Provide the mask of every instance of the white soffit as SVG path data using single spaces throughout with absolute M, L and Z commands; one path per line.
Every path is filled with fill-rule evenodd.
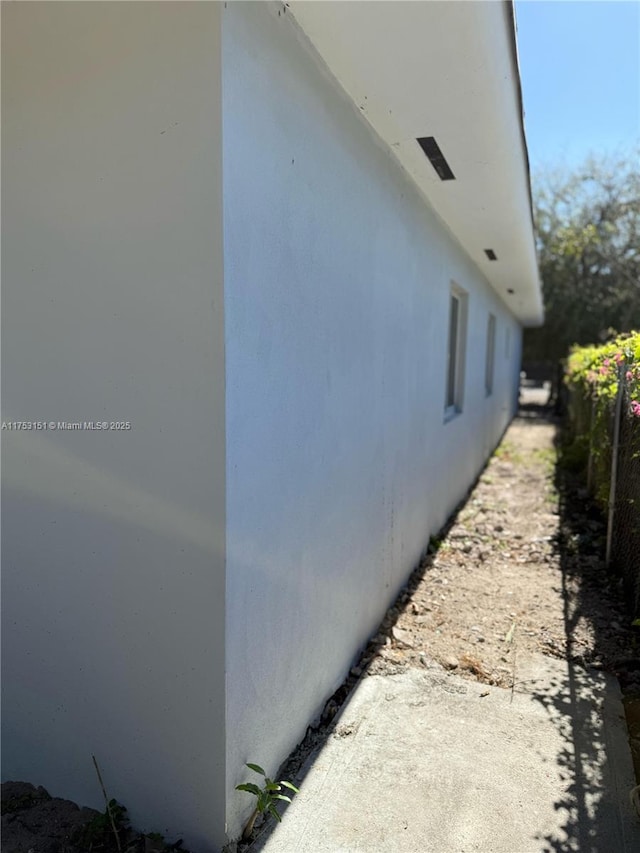
M 388 144 L 412 179 L 516 317 L 525 325 L 539 325 L 544 319 L 532 224 L 527 153 L 523 129 L 512 4 L 498 0 L 289 0 L 288 10 L 347 94 L 379 135 Z M 442 181 L 416 140 L 433 136 L 456 179 Z M 484 250 L 493 249 L 498 260 L 490 261 Z

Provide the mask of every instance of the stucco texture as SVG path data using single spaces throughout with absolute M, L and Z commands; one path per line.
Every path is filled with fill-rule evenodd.
M 245 779 L 244 761 L 258 762 L 273 772 L 304 734 L 307 725 L 338 685 L 429 541 L 464 494 L 514 413 L 521 328 L 342 92 L 284 13 L 261 3 L 229 4 L 223 15 L 224 190 L 227 408 L 227 788 Z M 468 331 L 463 412 L 445 423 L 444 412 L 449 296 L 452 281 L 468 293 Z M 494 392 L 489 398 L 485 391 L 486 332 L 489 311 L 497 318 Z M 240 794 L 230 799 L 227 813 L 230 835 L 236 835 L 251 804 Z
M 109 794 L 127 806 L 137 827 L 183 837 L 192 850 L 215 850 L 224 839 L 224 401 L 221 222 L 220 7 L 210 3 L 5 3 L 2 10 L 3 156 L 3 420 L 10 421 L 130 423 L 129 429 L 2 431 L 3 778 L 31 781 L 88 806 L 105 807 L 90 756 L 97 756 Z

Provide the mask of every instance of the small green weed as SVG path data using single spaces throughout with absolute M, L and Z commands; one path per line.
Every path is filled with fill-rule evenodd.
M 79 839 L 80 843 L 89 850 L 103 847 L 110 838 L 113 832 L 118 840 L 118 849 L 120 849 L 119 842 L 119 832 L 129 829 L 129 821 L 126 808 L 115 800 L 110 799 L 104 813 L 97 815 L 83 827 Z
M 428 553 L 432 554 L 436 554 L 440 548 L 442 544 L 442 540 L 436 536 L 431 536 L 429 542 L 428 549 Z
M 247 768 L 264 777 L 264 785 L 261 787 L 254 783 L 248 782 L 237 785 L 236 790 L 243 791 L 253 794 L 257 799 L 256 806 L 243 831 L 243 838 L 247 839 L 251 836 L 256 819 L 260 814 L 270 813 L 279 823 L 281 819 L 276 807 L 277 799 L 291 803 L 291 797 L 281 793 L 282 786 L 298 794 L 299 789 L 289 781 L 281 780 L 278 784 L 269 778 L 263 768 L 256 764 L 246 763 Z
M 517 464 L 523 461 L 523 457 L 518 451 L 514 444 L 505 440 L 497 447 L 493 454 L 493 457 L 500 460 Z
M 435 555 L 439 552 L 445 553 L 451 550 L 451 543 L 445 538 L 440 538 L 436 536 L 432 536 L 430 539 L 428 549 L 428 554 Z
M 537 448 L 532 453 L 532 458 L 536 461 L 543 464 L 549 469 L 554 469 L 557 459 L 557 452 L 555 448 Z
M 161 851 L 179 851 L 185 853 L 182 849 L 182 838 L 169 845 L 161 834 L 152 832 L 144 835 L 131 830 L 127 809 L 115 799 L 109 799 L 96 758 L 92 755 L 92 759 L 103 795 L 106 807 L 104 813 L 98 814 L 81 829 L 75 840 L 90 853 L 92 851 L 113 850 L 113 840 L 118 853 L 151 853 L 161 853 Z M 126 845 L 123 849 L 122 840 Z

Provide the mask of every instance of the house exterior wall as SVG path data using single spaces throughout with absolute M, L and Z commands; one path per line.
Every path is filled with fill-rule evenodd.
M 272 773 L 303 736 L 307 726 L 342 680 L 429 542 L 467 491 L 515 411 L 520 353 L 520 327 L 386 149 L 381 145 L 281 9 L 262 3 L 229 3 L 223 14 L 224 206 L 227 405 L 227 791 L 247 776 L 244 761 L 259 762 Z M 449 296 L 452 281 L 469 294 L 463 413 L 444 422 Z M 492 397 L 485 395 L 485 357 L 488 313 L 496 316 L 495 380 Z M 230 836 L 236 835 L 251 806 L 247 796 L 230 794 L 227 816 Z
M 194 853 L 208 853 L 238 834 L 252 803 L 232 788 L 246 777 L 244 761 L 256 761 L 274 772 L 342 679 L 429 542 L 467 490 L 514 413 L 520 358 L 521 328 L 279 7 L 268 3 L 6 3 L 3 12 L 3 421 L 130 422 L 130 430 L 3 430 L 3 778 L 25 778 L 87 805 L 103 806 L 90 755 L 97 755 L 110 795 L 125 803 L 138 827 L 182 836 Z M 449 298 L 452 284 L 469 296 L 463 413 L 444 419 Z M 486 330 L 489 312 L 496 316 L 494 394 L 485 395 Z
M 126 804 L 139 827 L 182 836 L 192 851 L 218 850 L 224 835 L 224 390 L 222 274 L 220 8 L 216 3 L 6 3 L 3 6 L 3 421 L 130 421 L 130 431 L 3 431 L 2 561 L 3 625 L 3 777 L 43 783 L 51 793 L 102 809 L 104 805 L 90 755 L 96 755 L 110 796 Z

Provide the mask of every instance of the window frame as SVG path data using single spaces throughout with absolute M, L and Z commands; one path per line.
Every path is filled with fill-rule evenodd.
M 489 312 L 487 323 L 487 332 L 485 362 L 485 393 L 487 397 L 493 395 L 495 372 L 495 358 L 496 330 L 497 322 L 496 317 L 493 313 Z
M 445 422 L 463 412 L 464 400 L 465 372 L 467 337 L 468 300 L 468 293 L 454 282 L 450 282 L 449 299 L 445 384 Z

